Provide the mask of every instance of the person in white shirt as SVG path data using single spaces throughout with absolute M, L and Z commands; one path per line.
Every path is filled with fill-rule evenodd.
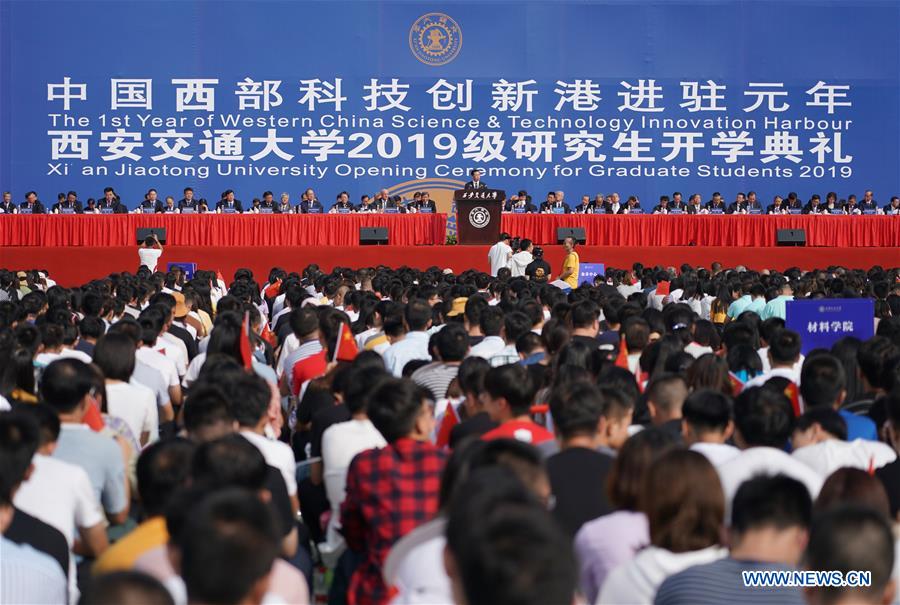
M 512 249 L 509 244 L 510 239 L 510 235 L 504 232 L 500 234 L 499 241 L 490 248 L 488 252 L 488 256 L 490 267 L 491 276 L 496 277 L 499 270 L 508 266 L 511 258 L 513 254 Z
M 849 467 L 871 472 L 897 460 L 896 452 L 888 444 L 864 439 L 857 439 L 847 442 L 847 426 L 842 416 L 835 410 L 828 408 L 813 408 L 806 412 L 798 419 L 793 432 L 792 441 L 793 451 L 791 456 L 802 462 L 825 479 L 838 468 Z
M 152 273 L 156 271 L 158 261 L 163 252 L 162 246 L 157 236 L 153 233 L 145 238 L 143 242 L 138 249 L 140 265 L 147 267 Z
M 166 332 L 172 320 L 171 312 L 163 305 L 152 305 L 143 311 L 138 319 L 143 327 L 146 322 L 152 322 L 152 330 L 158 334 L 153 349 L 174 362 L 179 377 L 183 377 L 187 371 L 188 361 L 186 348 L 183 342 L 179 339 Z
M 717 466 L 726 462 L 739 454 L 741 450 L 725 442 L 733 435 L 734 426 L 732 415 L 733 401 L 721 392 L 709 389 L 701 389 L 689 394 L 682 407 L 682 435 L 685 443 L 692 451 L 697 451 L 707 457 L 713 465 Z
M 734 415 L 735 428 L 734 442 L 742 450 L 740 454 L 717 466 L 726 497 L 726 504 L 730 502 L 742 482 L 757 474 L 775 475 L 781 473 L 798 480 L 806 486 L 813 500 L 818 495 L 823 481 L 820 475 L 801 462 L 784 451 L 791 430 L 793 412 L 790 402 L 784 393 L 762 387 L 743 390 L 735 402 Z
M 105 377 L 107 410 L 109 414 L 125 421 L 135 438 L 144 446 L 159 438 L 159 418 L 155 394 L 149 389 L 139 384 L 133 384 L 129 382 L 134 371 L 135 363 L 135 344 L 127 335 L 114 332 L 105 335 L 99 339 L 95 349 L 94 362 L 102 370 Z
M 503 331 L 504 315 L 503 311 L 495 306 L 489 306 L 481 311 L 479 319 L 479 325 L 484 338 L 477 344 L 471 347 L 468 356 L 481 357 L 485 359 L 489 359 L 493 356 L 501 351 L 506 345 L 504 338 L 502 336 Z
M 801 342 L 800 335 L 792 330 L 782 329 L 775 332 L 770 341 L 766 353 L 769 369 L 745 383 L 745 389 L 764 385 L 768 380 L 774 377 L 782 377 L 799 386 L 800 380 L 800 374 L 798 370 L 798 365 L 800 361 Z
M 510 257 L 509 267 L 511 271 L 511 277 L 520 277 L 526 275 L 525 271 L 528 266 L 534 259 L 532 252 L 534 247 L 532 241 L 528 239 L 521 239 L 519 246 L 519 251 L 514 254 Z
M 404 320 L 408 331 L 403 339 L 392 344 L 383 354 L 386 369 L 397 377 L 401 377 L 407 363 L 414 360 L 432 360 L 428 348 L 429 337 L 426 331 L 432 324 L 432 310 L 425 300 L 410 300 L 404 311 Z
M 487 358 L 492 367 L 502 366 L 512 363 L 516 363 L 520 360 L 516 345 L 517 340 L 531 330 L 531 320 L 522 311 L 513 311 L 505 315 L 503 321 L 503 336 L 504 346 Z
M 623 603 L 651 603 L 657 590 L 665 579 L 691 566 L 712 562 L 726 556 L 728 551 L 719 545 L 724 519 L 725 502 L 721 484 L 711 463 L 699 453 L 687 450 L 674 450 L 662 456 L 649 470 L 645 490 L 652 489 L 652 495 L 646 494 L 642 500 L 646 502 L 646 512 L 649 523 L 651 545 L 641 551 L 630 561 L 614 569 L 606 578 L 596 603 L 600 605 L 619 605 Z
M 156 336 L 152 329 L 152 322 L 143 322 L 147 329 L 142 329 L 140 324 L 127 317 L 110 327 L 110 333 L 116 332 L 126 334 L 135 344 L 135 367 L 129 382 L 143 386 L 151 390 L 156 398 L 160 422 L 167 422 L 174 419 L 173 405 L 181 405 L 182 395 L 176 368 L 173 361 L 145 344 L 143 337 L 154 343 Z
M 96 497 L 87 473 L 80 467 L 52 457 L 57 444 L 61 425 L 57 414 L 43 403 L 27 407 L 26 411 L 34 416 L 40 431 L 40 442 L 32 462 L 32 467 L 14 497 L 14 503 L 17 508 L 37 518 L 60 531 L 66 539 L 71 552 L 77 537 L 80 544 L 80 554 L 97 557 L 107 549 L 106 521 L 102 507 Z M 77 600 L 77 576 L 74 556 L 70 556 L 70 567 L 68 571 L 70 595 Z

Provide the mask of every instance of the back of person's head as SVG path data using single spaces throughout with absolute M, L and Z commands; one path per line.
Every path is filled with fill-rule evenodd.
M 660 375 L 652 380 L 647 387 L 646 392 L 647 402 L 655 407 L 659 413 L 669 417 L 678 417 L 688 393 L 687 385 L 684 378 L 677 374 L 666 374 Z
M 677 553 L 699 550 L 719 543 L 724 516 L 725 500 L 718 473 L 706 457 L 691 450 L 675 449 L 661 456 L 650 468 L 645 478 L 640 508 L 648 517 L 651 543 L 655 546 Z
M 840 361 L 831 354 L 824 353 L 822 354 L 808 357 L 804 363 L 801 371 L 800 386 L 800 392 L 806 407 L 835 407 L 841 403 L 846 387 L 846 374 Z
M 479 319 L 479 325 L 484 336 L 499 336 L 503 327 L 504 313 L 498 306 L 488 306 L 481 311 Z
M 733 400 L 719 391 L 706 388 L 692 392 L 686 399 L 682 407 L 682 417 L 695 434 L 700 434 L 712 432 L 719 433 L 726 431 L 733 418 Z
M 77 605 L 175 605 L 172 595 L 160 581 L 152 576 L 136 571 L 129 570 L 107 573 L 93 578 L 81 594 Z
M 713 389 L 729 395 L 733 394 L 733 389 L 729 375 L 729 367 L 727 362 L 724 358 L 712 353 L 707 353 L 699 357 L 688 369 L 686 378 L 688 386 L 691 390 L 697 390 L 703 388 Z
M 755 476 L 740 485 L 732 501 L 731 514 L 731 528 L 739 537 L 750 530 L 773 528 L 779 531 L 794 527 L 808 529 L 812 515 L 812 501 L 808 490 L 804 484 L 792 478 L 780 474 L 773 476 Z
M 470 605 L 535 605 L 573 602 L 577 582 L 576 565 L 570 541 L 547 512 L 508 470 L 497 468 L 483 468 L 475 471 L 462 485 L 450 507 L 447 532 L 451 579 L 455 600 Z
M 462 361 L 465 357 L 469 349 L 469 337 L 464 327 L 460 324 L 448 324 L 438 331 L 434 336 L 437 351 L 442 362 L 455 362 Z
M 598 321 L 599 315 L 599 309 L 596 303 L 590 300 L 583 300 L 571 306 L 569 317 L 572 329 L 592 328 L 594 324 Z
M 509 407 L 510 411 L 514 417 L 524 415 L 529 413 L 535 391 L 531 376 L 525 367 L 519 364 L 510 364 L 491 368 L 486 375 L 484 383 L 485 390 L 493 400 L 504 399 Z
M 524 313 L 520 311 L 513 311 L 506 314 L 503 322 L 505 333 L 505 341 L 508 343 L 515 343 L 517 339 L 531 331 L 532 323 L 529 317 Z
M 39 445 L 39 430 L 37 422 L 32 415 L 22 411 L 0 412 L 0 507 L 11 507 L 13 503 L 13 497 L 16 490 L 24 479 L 27 472 L 31 465 L 32 459 Z
M 398 379 L 390 378 L 382 381 L 372 393 L 368 403 L 368 417 L 375 427 L 389 443 L 410 435 L 425 427 L 417 427 L 426 412 L 426 401 L 430 396 L 424 389 L 407 379 Z
M 804 445 L 808 445 L 808 443 L 803 443 L 798 445 L 798 433 L 803 433 L 816 428 L 839 440 L 846 441 L 848 434 L 847 424 L 843 417 L 833 408 L 821 407 L 809 409 L 796 419 L 793 431 L 794 436 L 793 445 L 795 449 Z
M 48 365 L 41 376 L 40 389 L 40 398 L 58 413 L 69 413 L 73 412 L 93 388 L 93 375 L 89 366 L 80 360 L 74 359 L 59 359 Z
M 819 514 L 837 506 L 852 504 L 868 507 L 886 516 L 890 516 L 890 506 L 888 497 L 884 486 L 880 480 L 867 472 L 860 469 L 848 467 L 842 467 L 832 473 L 824 482 L 814 504 L 814 513 Z
M 659 428 L 651 427 L 637 433 L 626 440 L 615 459 L 607 481 L 607 492 L 611 503 L 618 509 L 633 511 L 639 510 L 646 473 L 659 456 L 677 447 L 678 443 L 671 433 Z
M 598 388 L 591 383 L 576 383 L 570 387 L 556 388 L 551 395 L 549 404 L 554 426 L 559 433 L 565 440 L 578 436 L 587 436 L 592 437 L 596 435 L 600 418 L 603 408 L 603 398 Z
M 135 342 L 125 334 L 111 332 L 98 339 L 93 356 L 94 363 L 103 371 L 105 378 L 118 381 L 128 382 L 134 370 L 135 364 Z
M 776 330 L 776 332 L 769 341 L 769 350 L 773 363 L 782 365 L 795 363 L 799 358 L 801 350 L 801 341 L 800 336 L 797 332 L 787 329 Z
M 889 389 L 889 371 L 891 367 L 896 367 L 900 361 L 900 350 L 887 338 L 883 336 L 876 336 L 860 344 L 857 356 L 860 371 L 872 388 L 879 389 Z
M 279 538 L 273 514 L 259 498 L 246 490 L 229 489 L 209 496 L 200 505 L 193 508 L 179 533 L 177 545 L 180 552 L 180 571 L 186 587 L 189 602 L 204 603 L 215 605 L 235 605 L 246 602 L 261 602 L 268 586 L 267 579 L 279 549 Z
M 650 330 L 650 325 L 646 320 L 640 317 L 632 317 L 624 322 L 622 328 L 629 353 L 634 353 L 642 351 L 649 344 Z
M 299 339 L 307 338 L 318 330 L 318 315 L 312 305 L 305 307 L 292 308 L 289 317 L 289 324 L 294 335 Z
M 413 299 L 408 302 L 404 311 L 404 318 L 410 331 L 422 331 L 427 328 L 432 318 L 432 311 L 427 301 L 420 299 Z
M 188 439 L 176 438 L 153 443 L 142 451 L 137 462 L 136 471 L 138 490 L 144 510 L 149 517 L 163 514 L 170 497 L 177 489 L 186 485 L 190 477 L 190 469 L 195 447 Z
M 220 386 L 203 382 L 194 385 L 185 401 L 183 409 L 183 420 L 185 428 L 192 439 L 199 442 L 214 439 L 234 431 L 235 420 L 228 402 L 229 398 Z
M 78 324 L 79 333 L 83 337 L 97 339 L 105 333 L 106 329 L 106 325 L 100 317 L 92 316 L 85 316 Z
M 484 379 L 491 367 L 489 362 L 483 358 L 475 356 L 471 356 L 465 358 L 459 367 L 457 374 L 457 379 L 460 388 L 463 394 L 476 396 L 484 391 Z
M 230 406 L 233 415 L 241 427 L 256 427 L 266 414 L 271 398 L 271 391 L 265 380 L 253 374 L 240 373 L 227 386 L 227 392 L 230 398 Z
M 367 410 L 369 399 L 376 386 L 383 380 L 389 377 L 388 373 L 382 369 L 375 369 L 357 366 L 350 366 L 345 377 L 345 385 L 343 389 L 343 401 L 351 415 Z
M 262 490 L 266 484 L 268 469 L 265 459 L 259 449 L 239 434 L 230 434 L 219 439 L 201 444 L 196 448 L 191 465 L 191 473 L 195 484 L 202 485 L 212 489 L 220 489 L 226 487 L 236 487 L 254 491 Z
M 895 556 L 895 542 L 890 524 L 883 514 L 869 508 L 856 505 L 842 505 L 816 516 L 812 523 L 809 541 L 804 558 L 804 568 L 813 571 L 836 571 L 844 573 L 863 570 L 871 574 L 869 586 L 832 586 L 812 588 L 809 602 L 830 605 L 841 602 L 867 603 L 878 604 L 891 602 L 894 590 L 891 580 Z
M 793 411 L 790 402 L 783 393 L 760 387 L 745 389 L 735 400 L 734 411 L 735 427 L 741 442 L 740 447 L 766 446 L 782 449 L 793 431 Z

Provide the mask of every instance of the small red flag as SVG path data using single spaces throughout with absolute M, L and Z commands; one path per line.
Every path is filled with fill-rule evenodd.
M 241 333 L 240 342 L 240 351 L 245 369 L 252 370 L 252 354 L 249 336 L 250 331 L 249 312 L 245 312 Z
M 333 361 L 346 361 L 350 362 L 354 360 L 358 353 L 358 347 L 348 324 L 344 322 L 341 322 L 338 338 L 336 344 Z
M 875 473 L 875 461 L 874 454 L 870 456 L 869 463 L 867 471 L 870 476 L 873 476 Z
M 656 291 L 656 295 L 665 296 L 670 295 L 670 283 L 667 281 L 661 281 L 657 283 Z
M 799 400 L 799 393 L 796 383 L 790 382 L 783 392 L 789 398 L 795 417 L 798 417 L 802 415 L 802 411 Z
M 83 423 L 87 425 L 93 432 L 101 432 L 105 426 L 105 424 L 98 406 L 91 402 L 87 407 L 86 412 L 83 418 Z
M 451 431 L 460 421 L 457 411 L 453 404 L 448 404 L 436 436 L 436 445 L 442 448 L 448 446 Z
M 267 322 L 263 322 L 263 327 L 261 332 L 260 337 L 267 342 L 273 347 L 277 347 L 277 338 L 275 334 L 270 330 Z
M 737 397 L 742 391 L 744 387 L 744 382 L 739 379 L 733 372 L 729 372 L 729 379 L 731 383 L 734 398 Z
M 267 287 L 264 292 L 264 297 L 268 299 L 268 298 L 272 298 L 278 295 L 282 281 L 279 277 L 273 284 L 272 284 Z
M 617 357 L 615 361 L 615 366 L 629 370 L 628 353 L 625 337 L 621 335 L 620 341 L 620 345 Z

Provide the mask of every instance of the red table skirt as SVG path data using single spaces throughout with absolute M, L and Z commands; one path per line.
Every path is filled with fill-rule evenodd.
M 121 214 L 123 215 L 0 215 L 0 246 L 121 246 L 136 245 L 136 228 L 166 228 L 167 245 L 194 246 L 354 246 L 359 244 L 359 227 L 388 227 L 390 245 L 431 245 L 444 244 L 447 218 L 445 214 L 420 214 L 398 215 L 373 214 L 329 215 L 164 215 Z
M 543 215 L 535 214 L 523 215 L 503 214 L 501 224 L 502 230 L 512 235 L 530 239 L 541 245 L 557 243 L 556 229 L 560 227 L 584 227 L 587 245 L 614 246 L 730 246 L 765 247 L 776 245 L 776 230 L 781 229 L 802 229 L 806 231 L 807 246 L 844 247 L 900 247 L 900 216 L 863 215 L 851 216 L 807 215 L 754 216 L 748 215 L 637 215 Z

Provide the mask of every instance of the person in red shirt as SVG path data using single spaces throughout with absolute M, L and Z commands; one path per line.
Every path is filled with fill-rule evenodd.
M 501 423 L 498 427 L 481 436 L 484 441 L 500 438 L 512 438 L 535 445 L 554 439 L 554 435 L 533 421 L 530 416 L 530 410 L 535 392 L 535 388 L 531 376 L 524 366 L 516 363 L 492 368 L 485 377 L 485 389 L 481 396 L 484 401 L 485 410 L 493 421 Z
M 447 455 L 428 440 L 435 424 L 428 391 L 409 380 L 390 378 L 380 383 L 373 392 L 368 404 L 368 417 L 389 444 L 384 448 L 367 450 L 353 458 L 347 473 L 346 497 L 341 507 L 342 532 L 349 549 L 361 555 L 362 561 L 351 577 L 347 597 L 348 605 L 381 605 L 388 602 L 391 596 L 383 580 L 383 565 L 391 548 L 399 539 L 435 516 L 438 512 L 441 476 Z

